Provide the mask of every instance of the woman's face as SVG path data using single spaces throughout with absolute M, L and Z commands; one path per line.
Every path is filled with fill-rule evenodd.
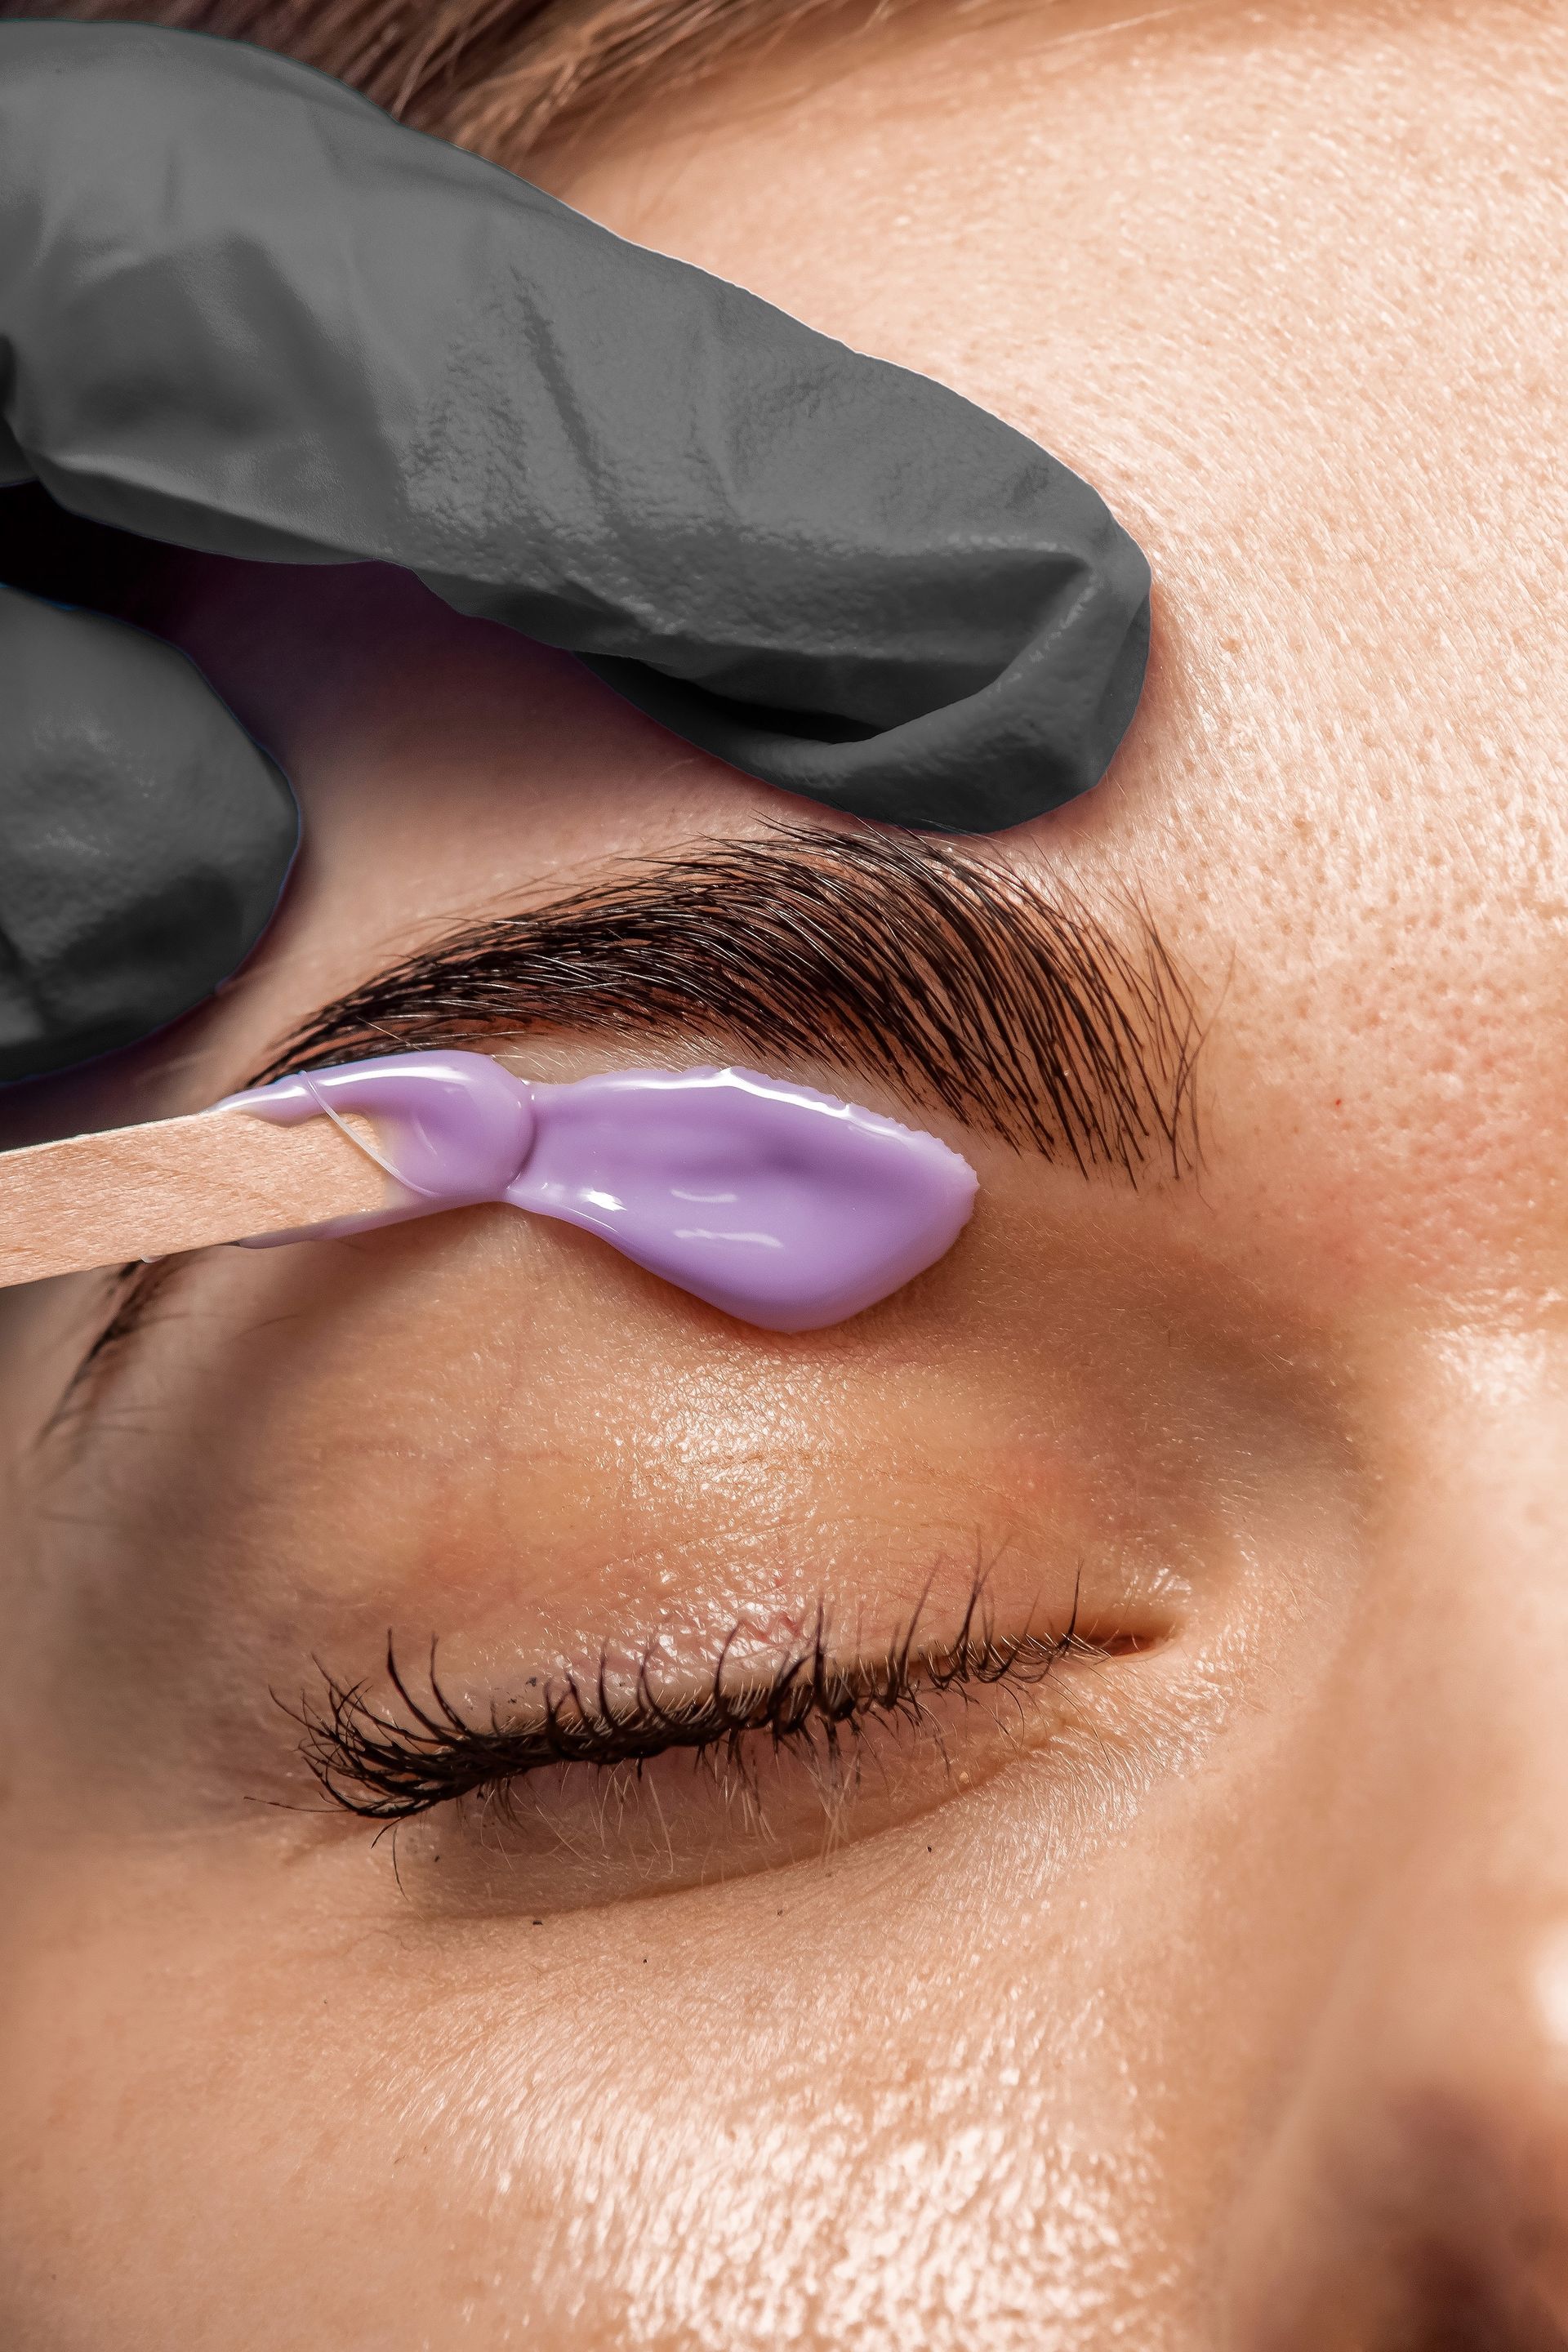
M 7 1301 L 0 2331 L 16 2347 L 603 2347 L 1359 2352 L 1559 2345 L 1568 2326 L 1568 832 L 1561 749 L 1563 20 L 1535 0 L 1175 5 L 944 11 L 780 51 L 546 164 L 572 204 L 994 407 L 1090 478 L 1151 554 L 1158 586 L 1151 683 L 1114 772 L 1086 801 L 983 848 L 982 982 L 1029 933 L 1026 990 L 1110 977 L 1124 1091 L 999 1120 L 986 1109 L 996 1042 L 964 1036 L 946 1076 L 844 1029 L 768 1058 L 766 963 L 813 850 L 767 839 L 781 818 L 823 835 L 846 956 L 867 955 L 892 887 L 857 829 L 733 776 L 626 709 L 582 672 L 383 575 L 191 567 L 170 623 L 290 767 L 310 829 L 299 886 L 264 954 L 206 1016 L 58 1101 L 57 1125 L 193 1107 L 240 1083 L 300 1019 L 456 923 L 533 908 L 573 947 L 591 886 L 690 895 L 693 949 L 734 969 L 737 1002 L 644 1035 L 615 1012 L 644 982 L 631 921 L 610 938 L 602 1000 L 568 1030 L 526 955 L 512 976 L 514 1066 L 542 1075 L 740 1055 L 921 1119 L 970 1155 L 982 1206 L 951 1258 L 894 1301 L 837 1330 L 784 1341 L 726 1321 L 574 1233 L 484 1208 L 347 1243 L 184 1262 L 60 1401 L 106 1310 L 96 1277 Z M 763 1734 L 611 1769 L 564 1763 L 377 1831 L 312 1778 L 368 1804 L 444 1690 L 469 1739 L 567 1686 L 711 1701 L 818 1650 L 866 1689 L 907 1649 L 913 1692 L 774 1745 Z M 700 856 L 733 879 L 702 893 L 679 866 Z

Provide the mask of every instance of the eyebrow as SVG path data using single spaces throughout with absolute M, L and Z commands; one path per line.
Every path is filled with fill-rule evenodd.
M 620 1045 L 698 1036 L 773 1067 L 824 1062 L 887 1085 L 912 1104 L 944 1110 L 966 1128 L 1090 1175 L 1184 1177 L 1200 1166 L 1194 1069 L 1203 1035 L 1191 990 L 1144 908 L 1127 898 L 1115 931 L 1070 894 L 984 854 L 884 827 L 836 834 L 779 825 L 759 837 L 697 844 L 662 858 L 628 860 L 599 880 L 537 907 L 468 921 L 384 969 L 299 1024 L 246 1083 L 405 1050 L 497 1047 L 540 1032 L 597 1035 Z M 89 1375 L 138 1329 L 183 1259 L 169 1259 L 116 1275 L 107 1314 L 49 1423 L 72 1415 Z
M 599 1036 L 620 1045 L 689 1036 L 755 1056 L 767 1067 L 826 1061 L 1016 1148 L 1137 1181 L 1144 1170 L 1181 1177 L 1198 1164 L 1194 1076 L 1201 1033 L 1191 992 L 1145 910 L 1128 901 L 1119 936 L 1074 899 L 982 855 L 888 829 L 837 834 L 782 826 L 752 840 L 700 843 L 659 860 L 638 860 L 544 906 L 471 921 L 407 955 L 299 1024 L 251 1083 L 339 1061 L 416 1049 L 494 1047 L 543 1030 Z

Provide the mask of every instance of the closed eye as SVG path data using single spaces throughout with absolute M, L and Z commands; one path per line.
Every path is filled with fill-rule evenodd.
M 348 1813 L 385 1825 L 409 1821 L 463 1799 L 505 1800 L 521 1781 L 552 1767 L 641 1773 L 658 1759 L 684 1751 L 755 1794 L 761 1759 L 807 1750 L 841 1796 L 858 1776 L 866 1736 L 879 1726 L 943 1733 L 934 1707 L 939 1697 L 1036 1687 L 1066 1658 L 1105 1658 L 1127 1647 L 1125 1640 L 1094 1641 L 1079 1630 L 1078 1600 L 1061 1630 L 998 1632 L 978 1576 L 961 1625 L 946 1639 L 922 1634 L 919 1610 L 897 1637 L 868 1655 L 845 1652 L 820 1607 L 805 1632 L 760 1654 L 757 1628 L 736 1624 L 700 1678 L 679 1674 L 648 1652 L 627 1666 L 604 1652 L 594 1673 L 524 1678 L 534 1693 L 525 1703 L 494 1698 L 479 1712 L 454 1699 L 439 1675 L 435 1640 L 418 1681 L 406 1671 L 389 1635 L 379 1696 L 369 1680 L 344 1681 L 322 1669 L 319 1688 L 285 1710 L 301 1729 L 300 1754 L 326 1798 Z

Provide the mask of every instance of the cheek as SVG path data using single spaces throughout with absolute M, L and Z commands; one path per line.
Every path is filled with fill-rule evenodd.
M 1152 2026 L 1148 1990 L 1126 1958 L 1142 1940 L 1138 1906 L 1118 1902 L 1118 1947 L 1049 1920 L 1032 1809 L 1021 1800 L 934 1829 L 894 1873 L 846 1862 L 578 1918 L 476 1923 L 434 1935 L 395 1906 L 366 1906 L 367 1861 L 344 1862 L 327 1886 L 234 1842 L 27 1855 L 27 1898 L 12 1912 L 5 2021 L 1 2306 L 22 2341 L 90 2340 L 157 2343 L 174 2302 L 190 2341 L 237 2352 L 260 2308 L 279 2342 L 447 2342 L 458 2317 L 475 2345 L 759 2347 L 980 2340 L 1021 2352 L 1087 2309 L 1107 2317 L 1166 2287 L 1175 2213 L 1157 2173 L 1173 2101 L 1191 2092 L 1167 2024 L 1158 2036 L 1170 2084 L 1130 2110 Z M 1184 2194 L 1206 2165 L 1189 2143 Z

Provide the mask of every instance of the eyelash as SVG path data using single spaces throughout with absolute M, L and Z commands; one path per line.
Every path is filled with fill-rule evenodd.
M 1002 1685 L 1037 1685 L 1064 1655 L 1105 1655 L 1100 1645 L 1078 1635 L 1078 1599 L 1062 1633 L 996 1636 L 984 1609 L 984 1582 L 976 1580 L 958 1636 L 952 1642 L 917 1650 L 918 1611 L 902 1633 L 873 1659 L 843 1663 L 834 1655 L 822 1610 L 808 1634 L 761 1673 L 732 1678 L 728 1664 L 734 1645 L 752 1629 L 738 1624 L 726 1638 L 700 1692 L 661 1697 L 647 1654 L 622 1690 L 605 1652 L 586 1683 L 568 1674 L 545 1689 L 533 1720 L 508 1723 L 493 1703 L 487 1720 L 473 1721 L 453 1704 L 437 1676 L 434 1639 L 426 1670 L 427 1699 L 415 1696 L 389 1633 L 384 1670 L 405 1719 L 382 1712 L 367 1697 L 368 1683 L 343 1684 L 321 1669 L 322 1693 L 283 1710 L 301 1727 L 300 1755 L 330 1801 L 360 1819 L 395 1825 L 468 1797 L 498 1798 L 530 1773 L 552 1766 L 629 1767 L 637 1773 L 657 1757 L 679 1749 L 713 1759 L 749 1785 L 754 1774 L 746 1744 L 760 1738 L 776 1752 L 815 1747 L 834 1771 L 853 1759 L 854 1746 L 874 1724 L 922 1726 L 930 1696 Z

